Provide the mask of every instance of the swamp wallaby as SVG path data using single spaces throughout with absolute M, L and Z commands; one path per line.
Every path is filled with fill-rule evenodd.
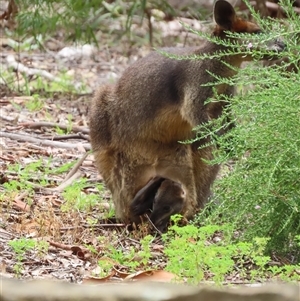
M 178 197 L 178 191 L 182 192 L 180 199 L 183 203 L 171 209 L 168 214 L 180 213 L 187 218 L 191 218 L 206 203 L 210 193 L 210 188 L 220 167 L 207 164 L 203 161 L 212 159 L 212 147 L 198 149 L 199 143 L 183 144 L 178 142 L 194 138 L 193 128 L 221 115 L 226 102 L 205 102 L 217 93 L 228 96 L 232 95 L 233 87 L 224 84 L 213 87 L 202 85 L 215 81 L 214 74 L 220 77 L 230 77 L 236 74 L 236 69 L 240 67 L 242 62 L 251 60 L 250 50 L 248 55 L 227 55 L 222 60 L 218 58 L 206 59 L 172 59 L 158 52 L 153 52 L 131 65 L 114 86 L 105 86 L 99 89 L 92 102 L 90 113 L 90 137 L 97 167 L 111 193 L 115 205 L 116 217 L 126 222 L 139 222 L 141 211 L 134 212 L 132 204 L 136 206 L 137 200 L 148 205 L 139 207 L 149 209 L 154 200 L 154 221 L 166 220 L 164 209 L 169 207 L 172 186 L 169 181 L 176 182 L 174 195 Z M 238 39 L 228 38 L 227 31 L 242 33 L 260 33 L 260 28 L 255 24 L 238 18 L 232 6 L 224 0 L 216 0 L 214 7 L 214 17 L 216 25 L 212 35 L 220 38 L 233 40 L 238 44 Z M 180 56 L 211 54 L 226 50 L 225 46 L 206 41 L 199 46 L 183 48 L 168 48 L 163 51 Z M 141 190 L 155 177 L 162 178 L 150 189 Z M 282 43 L 275 41 L 270 49 L 280 51 L 284 48 Z M 163 202 L 166 195 L 167 207 Z M 169 189 L 163 195 L 164 187 Z M 165 178 L 169 180 L 163 185 Z M 159 202 L 155 201 L 156 194 Z

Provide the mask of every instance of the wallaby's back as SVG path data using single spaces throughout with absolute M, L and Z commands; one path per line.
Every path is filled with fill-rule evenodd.
M 178 60 L 169 58 L 158 52 L 153 52 L 127 68 L 117 84 L 111 88 L 105 87 L 97 93 L 101 95 L 101 106 L 96 120 L 105 132 L 101 137 L 101 143 L 112 143 L 116 138 L 116 144 L 121 140 L 125 143 L 131 143 L 137 139 L 153 139 L 164 143 L 175 142 L 191 137 L 191 129 L 200 123 L 208 120 L 207 112 L 204 108 L 204 101 L 213 95 L 211 87 L 201 87 L 201 85 L 214 80 L 206 71 L 210 69 L 212 73 L 217 73 L 221 76 L 226 76 L 226 72 L 231 74 L 230 68 L 225 68 L 221 61 L 201 60 Z M 217 46 L 207 41 L 202 47 L 162 49 L 166 52 L 177 55 L 190 55 L 215 51 Z M 114 135 L 108 135 L 105 129 L 109 126 L 106 120 L 110 120 L 110 127 Z M 105 112 L 110 112 L 109 116 L 100 117 L 104 106 L 106 106 Z M 123 116 L 130 116 L 128 119 Z

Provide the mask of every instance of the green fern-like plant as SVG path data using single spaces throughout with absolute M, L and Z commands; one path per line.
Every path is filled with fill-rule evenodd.
M 224 80 L 215 76 L 215 82 L 210 85 L 225 83 L 238 87 L 236 96 L 230 99 L 225 99 L 230 105 L 230 111 L 225 112 L 221 119 L 212 121 L 209 125 L 200 125 L 197 129 L 199 138 L 210 137 L 210 142 L 216 146 L 215 159 L 212 163 L 225 163 L 231 160 L 230 172 L 223 169 L 223 177 L 215 185 L 213 200 L 209 206 L 211 214 L 205 223 L 213 222 L 222 223 L 229 222 L 233 223 L 240 234 L 240 238 L 249 240 L 257 236 L 269 238 L 266 251 L 292 254 L 300 261 L 300 252 L 295 240 L 300 231 L 300 137 L 299 133 L 300 123 L 300 100 L 299 87 L 300 79 L 299 70 L 300 60 L 299 56 L 300 18 L 294 13 L 291 3 L 287 1 L 282 1 L 283 8 L 287 13 L 288 19 L 285 26 L 274 20 L 257 20 L 268 34 L 268 39 L 273 39 L 282 36 L 286 45 L 286 51 L 278 56 L 288 57 L 288 61 L 285 59 L 274 64 L 269 62 L 269 66 L 256 62 L 249 64 L 233 78 Z M 228 114 L 235 120 L 235 128 L 223 135 L 219 135 L 220 128 L 225 127 Z M 217 53 L 221 60 L 223 55 L 231 55 L 243 51 L 234 45 L 225 53 Z M 267 34 L 256 37 L 258 43 L 266 43 Z M 254 56 L 258 58 L 267 53 L 263 50 L 256 50 Z M 225 45 L 230 42 L 218 40 L 217 42 Z M 205 217 L 205 212 L 199 217 L 202 222 Z M 247 41 L 247 36 L 240 37 Z M 220 96 L 219 100 L 225 100 Z

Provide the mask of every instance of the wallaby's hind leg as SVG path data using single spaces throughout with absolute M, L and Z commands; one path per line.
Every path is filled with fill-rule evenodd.
M 115 158 L 114 171 L 110 180 L 110 188 L 115 206 L 116 212 L 116 216 L 126 222 L 133 222 L 137 223 L 141 222 L 140 213 L 150 208 L 154 197 L 162 182 L 159 178 L 163 179 L 165 178 L 171 180 L 180 184 L 186 193 L 181 210 L 172 214 L 179 213 L 188 218 L 192 217 L 198 209 L 198 205 L 195 184 L 192 159 L 193 160 L 191 148 L 189 145 L 182 145 L 178 143 L 173 143 L 175 144 L 166 146 L 162 149 L 157 149 L 158 155 L 156 159 L 148 158 L 146 151 L 141 153 L 137 153 L 133 151 L 120 154 L 116 160 Z M 141 203 L 144 195 L 149 196 L 145 203 Z M 156 180 L 148 181 L 157 176 Z
M 133 162 L 127 157 L 125 153 L 121 153 L 115 161 L 116 162 L 115 167 L 112 171 L 112 175 L 110 178 L 111 182 L 110 189 L 112 193 L 112 197 L 115 207 L 116 217 L 120 219 L 125 222 L 132 222 L 139 223 L 141 220 L 138 214 L 132 214 L 132 208 L 131 204 L 135 197 L 137 193 L 144 187 L 145 187 L 149 180 L 155 176 L 155 172 L 151 164 L 144 164 L 140 165 L 141 160 L 137 160 L 137 163 Z M 138 200 L 135 201 L 138 203 Z M 141 210 L 144 208 L 140 208 Z M 151 206 L 152 209 L 152 203 Z
M 165 156 L 161 156 L 157 163 L 156 172 L 159 175 L 163 177 L 174 181 L 181 184 L 183 189 L 186 191 L 186 195 L 182 212 L 175 212 L 183 215 L 188 218 L 192 217 L 196 213 L 198 209 L 197 194 L 195 185 L 195 181 L 193 167 L 193 157 L 191 147 L 190 145 L 185 145 L 177 143 L 171 151 L 167 152 Z
M 212 147 L 208 147 L 198 150 L 194 144 L 193 147 L 193 167 L 195 182 L 196 191 L 197 195 L 198 207 L 199 209 L 203 208 L 207 202 L 211 192 L 211 187 L 216 177 L 219 170 L 219 165 L 215 164 L 216 165 L 210 165 L 202 160 L 213 160 Z

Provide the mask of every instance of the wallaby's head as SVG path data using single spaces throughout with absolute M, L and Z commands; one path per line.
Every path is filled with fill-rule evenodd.
M 217 0 L 214 5 L 214 18 L 217 25 L 212 35 L 222 38 L 226 38 L 226 32 L 238 33 L 242 33 L 257 34 L 262 33 L 261 29 L 257 24 L 250 22 L 238 17 L 234 9 L 230 3 L 224 0 Z M 276 39 L 276 40 L 269 41 L 266 45 L 260 45 L 260 47 L 267 50 L 280 52 L 285 48 L 285 44 L 281 41 Z M 247 48 L 251 51 L 252 44 L 248 42 Z
M 137 192 L 131 204 L 130 205 L 130 210 L 131 216 L 132 216 L 134 220 L 137 217 L 149 212 L 149 210 L 152 210 L 155 196 L 161 184 L 165 179 L 165 178 L 159 176 L 155 176 L 157 177 L 152 178 L 144 187 Z
M 163 232 L 167 229 L 170 219 L 171 215 L 182 213 L 185 206 L 186 193 L 181 184 L 177 182 L 167 179 L 165 179 L 161 184 L 155 196 L 153 204 L 153 209 L 150 218 L 152 222 L 159 231 Z

